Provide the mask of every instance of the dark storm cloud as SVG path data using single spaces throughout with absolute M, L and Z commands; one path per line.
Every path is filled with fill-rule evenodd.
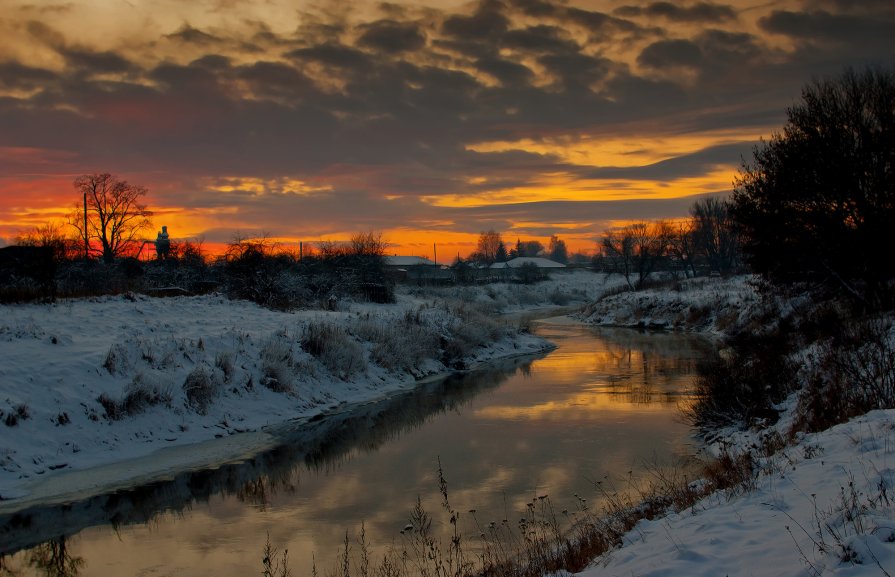
M 410 22 L 400 22 L 393 20 L 381 20 L 360 26 L 362 33 L 357 41 L 361 46 L 391 54 L 397 54 L 409 51 L 417 50 L 424 47 L 427 39 L 417 24 Z
M 702 2 L 686 6 L 665 2 L 654 2 L 645 7 L 637 6 L 624 6 L 617 9 L 616 14 L 627 17 L 647 16 L 652 17 L 660 17 L 677 22 L 722 22 L 737 19 L 737 13 L 731 6 Z
M 44 23 L 36 20 L 26 22 L 25 27 L 29 34 L 41 43 L 54 48 L 65 45 L 65 38 L 61 33 Z
M 895 26 L 895 19 L 890 11 L 887 17 L 882 17 L 878 14 L 836 14 L 821 10 L 808 12 L 781 11 L 781 9 L 758 21 L 761 27 L 768 32 L 785 35 L 804 41 L 819 43 L 835 43 L 865 45 L 870 42 L 891 47 L 893 26 Z
M 133 64 L 119 54 L 110 51 L 98 52 L 80 48 L 68 47 L 61 47 L 57 50 L 65 59 L 67 64 L 81 72 L 100 74 L 105 73 L 121 73 L 130 71 L 134 68 Z
M 294 105 L 299 99 L 311 97 L 319 99 L 320 95 L 313 81 L 292 67 L 280 62 L 259 61 L 239 68 L 234 72 L 238 77 L 247 82 L 256 96 L 267 96 L 275 98 L 288 98 Z
M 582 170 L 580 175 L 589 178 L 636 180 L 640 179 L 664 181 L 699 176 L 723 166 L 738 166 L 752 151 L 754 143 L 734 143 L 710 147 L 693 153 L 678 156 L 649 165 L 634 167 L 608 167 L 591 170 Z
M 7 88 L 22 89 L 28 90 L 44 86 L 57 77 L 55 73 L 45 69 L 30 67 L 14 61 L 0 63 L 0 85 Z
M 576 53 L 580 50 L 580 46 L 568 37 L 567 33 L 561 28 L 554 26 L 538 25 L 521 29 L 511 30 L 504 35 L 501 42 L 501 46 L 540 53 L 548 52 L 557 53 Z
M 608 59 L 586 55 L 578 52 L 562 54 L 552 54 L 540 57 L 539 62 L 560 79 L 561 83 L 567 91 L 582 91 L 589 92 L 589 84 L 604 79 L 613 65 Z
M 499 0 L 481 0 L 475 13 L 471 16 L 455 15 L 447 17 L 442 24 L 442 32 L 447 35 L 458 39 L 482 41 L 501 36 L 510 28 L 510 21 L 503 12 L 504 6 Z
M 562 8 L 550 2 L 542 0 L 511 0 L 511 5 L 515 8 L 521 11 L 525 15 L 537 17 L 543 17 L 556 16 Z
M 374 62 L 370 56 L 364 52 L 337 42 L 329 42 L 324 44 L 320 44 L 306 48 L 301 48 L 288 52 L 284 56 L 300 61 L 314 62 L 346 71 L 350 73 L 359 73 L 369 70 L 374 66 Z
M 670 199 L 650 199 L 598 201 L 547 201 L 454 209 L 441 209 L 448 215 L 468 232 L 475 233 L 482 229 L 475 226 L 482 221 L 503 221 L 508 224 L 524 222 L 571 223 L 586 221 L 601 222 L 633 220 L 651 220 L 686 216 L 694 201 L 705 196 L 726 193 L 730 191 L 718 191 L 713 193 L 696 195 Z M 557 233 L 562 237 L 563 231 Z M 472 225 L 464 225 L 465 221 Z
M 164 38 L 189 44 L 194 44 L 206 46 L 222 42 L 220 38 L 193 27 L 186 22 L 179 30 L 173 33 L 165 35 Z
M 677 39 L 675 40 L 664 40 L 656 42 L 648 46 L 642 51 L 637 60 L 640 65 L 661 69 L 672 67 L 696 67 L 702 62 L 702 50 L 691 41 Z
M 487 56 L 477 60 L 475 63 L 476 68 L 490 75 L 495 78 L 504 86 L 512 87 L 515 86 L 526 86 L 531 83 L 534 78 L 534 74 L 529 68 L 522 64 L 507 60 L 494 56 Z

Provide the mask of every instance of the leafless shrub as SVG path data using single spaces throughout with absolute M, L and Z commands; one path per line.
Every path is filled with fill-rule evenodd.
M 302 348 L 321 362 L 330 373 L 345 379 L 365 370 L 366 364 L 363 348 L 340 327 L 317 319 L 304 327 L 301 342 Z
M 0 410 L 0 418 L 2 418 L 6 426 L 11 427 L 16 426 L 20 420 L 26 420 L 30 418 L 30 409 L 27 404 L 21 403 L 12 408 L 11 412 L 4 415 L 4 411 Z
M 391 371 L 413 371 L 419 368 L 426 359 L 437 359 L 439 354 L 439 338 L 431 324 L 426 323 L 421 309 L 407 311 L 400 321 L 387 317 L 360 318 L 353 326 L 352 331 L 361 339 L 371 343 L 370 358 L 378 365 Z
M 848 322 L 840 326 L 834 337 L 827 340 L 821 346 L 817 365 L 800 397 L 798 413 L 800 417 L 795 426 L 811 430 L 821 430 L 875 409 L 886 409 L 895 407 L 895 348 L 892 319 L 876 319 Z
M 107 370 L 109 374 L 113 375 L 126 369 L 128 365 L 127 349 L 121 343 L 115 343 L 110 348 L 102 366 Z
M 148 407 L 163 404 L 169 404 L 172 399 L 172 395 L 170 387 L 161 385 L 142 373 L 138 373 L 128 385 L 125 390 L 125 394 L 121 401 L 121 407 L 124 413 L 128 415 L 134 415 L 142 412 Z
M 215 362 L 215 366 L 223 372 L 225 382 L 230 382 L 235 370 L 232 354 L 228 352 L 221 352 L 216 355 Z
M 571 300 L 569 295 L 558 288 L 555 288 L 549 295 L 549 299 L 552 304 L 559 306 L 566 306 Z
M 270 337 L 263 345 L 261 351 L 262 370 L 264 374 L 261 380 L 262 385 L 275 392 L 286 393 L 293 391 L 294 373 L 293 369 L 294 361 L 291 345 L 287 340 L 287 335 L 278 334 Z
M 188 405 L 201 414 L 205 414 L 209 405 L 218 394 L 222 384 L 216 378 L 215 372 L 210 372 L 200 366 L 196 366 L 187 376 L 182 386 Z
M 96 399 L 104 409 L 107 418 L 111 420 L 118 420 L 144 412 L 149 407 L 164 404 L 170 404 L 172 397 L 171 388 L 160 384 L 142 373 L 138 373 L 127 386 L 122 397 L 117 400 L 107 393 L 103 393 Z

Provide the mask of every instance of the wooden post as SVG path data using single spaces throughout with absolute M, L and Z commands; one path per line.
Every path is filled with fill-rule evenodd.
M 89 260 L 89 236 L 88 232 L 87 199 L 87 193 L 85 192 L 83 196 L 84 214 L 84 222 L 85 260 Z

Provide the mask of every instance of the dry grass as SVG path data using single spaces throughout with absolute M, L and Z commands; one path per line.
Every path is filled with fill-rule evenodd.
M 446 537 L 438 537 L 433 530 L 433 514 L 426 510 L 418 497 L 402 533 L 403 542 L 385 552 L 378 564 L 371 562 L 364 527 L 357 540 L 353 555 L 348 535 L 335 567 L 324 575 L 336 577 L 538 577 L 563 571 L 576 572 L 583 570 L 596 558 L 618 547 L 624 535 L 635 527 L 638 522 L 691 508 L 704 497 L 716 491 L 739 492 L 753 487 L 758 471 L 758 460 L 750 454 L 722 451 L 721 457 L 702 464 L 695 470 L 699 481 L 694 483 L 684 472 L 685 468 L 650 466 L 648 478 L 638 483 L 630 477 L 621 490 L 605 479 L 594 484 L 599 495 L 596 506 L 576 494 L 572 507 L 562 508 L 555 506 L 549 495 L 540 495 L 528 502 L 516 520 L 481 522 L 473 509 L 464 514 L 452 506 L 444 473 L 439 460 L 436 474 L 441 500 L 441 525 L 449 528 Z M 317 574 L 316 561 L 312 574 Z

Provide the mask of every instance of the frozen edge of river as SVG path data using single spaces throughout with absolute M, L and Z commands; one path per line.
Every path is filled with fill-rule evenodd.
M 147 454 L 80 469 L 60 470 L 34 478 L 24 479 L 12 486 L 11 497 L 0 501 L 0 514 L 6 515 L 37 506 L 53 506 L 83 500 L 94 496 L 130 489 L 151 483 L 170 480 L 183 473 L 214 469 L 229 464 L 243 461 L 282 444 L 284 435 L 301 427 L 305 424 L 352 411 L 364 406 L 382 401 L 424 385 L 442 380 L 453 374 L 471 372 L 513 358 L 544 354 L 554 349 L 555 345 L 542 339 L 540 347 L 526 349 L 522 352 L 490 351 L 486 359 L 471 363 L 464 371 L 446 371 L 412 381 L 395 380 L 389 388 L 381 388 L 368 396 L 359 395 L 324 409 L 318 407 L 302 415 L 267 425 L 259 429 L 210 438 L 195 442 L 159 448 Z M 540 319 L 570 312 L 569 307 L 545 307 L 540 309 L 517 312 L 507 316 Z

